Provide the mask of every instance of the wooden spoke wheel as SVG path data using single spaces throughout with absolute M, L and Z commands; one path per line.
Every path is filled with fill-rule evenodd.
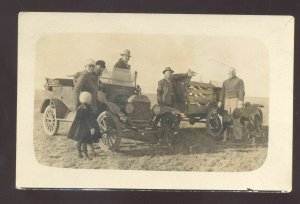
M 160 137 L 164 137 L 166 138 L 169 145 L 173 145 L 175 141 L 176 136 L 178 133 L 180 121 L 176 116 L 170 113 L 165 113 L 161 118 L 161 122 Z
M 46 107 L 46 108 L 44 112 L 43 119 L 43 124 L 44 130 L 47 135 L 52 136 L 56 134 L 59 126 L 59 122 L 56 117 L 56 112 L 55 105 L 51 103 Z
M 105 111 L 98 116 L 97 120 L 102 136 L 99 141 L 99 145 L 101 149 L 114 151 L 114 150 L 118 149 L 119 146 L 121 141 L 121 128 L 120 123 L 116 117 L 109 112 Z
M 206 129 L 208 133 L 212 136 L 216 138 L 219 138 L 222 132 L 223 127 L 222 124 L 221 119 L 217 111 L 217 110 L 214 109 L 209 111 L 206 120 Z

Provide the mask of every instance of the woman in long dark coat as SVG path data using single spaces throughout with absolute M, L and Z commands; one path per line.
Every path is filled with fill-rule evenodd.
M 100 131 L 97 122 L 95 117 L 94 119 L 94 115 L 90 109 L 91 100 L 92 96 L 89 92 L 81 92 L 79 98 L 81 105 L 77 108 L 77 112 L 74 120 L 71 126 L 69 131 L 68 138 L 77 141 L 76 147 L 77 149 L 79 158 L 81 158 L 85 157 L 89 159 L 93 159 L 88 154 L 87 149 L 87 145 L 89 145 L 93 153 L 95 153 L 94 150 L 92 142 L 93 143 L 98 142 L 100 137 Z

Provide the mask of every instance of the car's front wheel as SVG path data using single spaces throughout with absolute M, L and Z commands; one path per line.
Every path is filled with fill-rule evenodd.
M 109 112 L 108 111 L 104 111 L 98 116 L 97 120 L 100 130 L 102 136 L 99 141 L 99 145 L 101 149 L 114 151 L 114 150 L 118 149 L 119 146 L 121 142 L 121 127 L 120 123 L 116 117 Z
M 161 118 L 161 122 L 160 137 L 166 137 L 167 141 L 169 145 L 173 145 L 175 141 L 176 135 L 178 134 L 180 121 L 178 117 L 177 116 L 170 113 L 165 113 Z
M 47 135 L 52 136 L 56 134 L 58 130 L 59 126 L 59 122 L 56 117 L 56 112 L 55 105 L 51 103 L 46 107 L 46 108 L 44 112 L 43 119 L 43 124 L 44 130 Z

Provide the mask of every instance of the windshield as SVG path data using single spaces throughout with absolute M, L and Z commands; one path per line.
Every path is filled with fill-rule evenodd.
M 110 71 L 106 69 L 103 72 L 101 77 L 100 78 L 101 82 L 105 84 L 109 84 L 125 86 L 129 86 L 133 87 L 135 86 L 136 74 L 136 73 L 137 72 L 126 69 L 115 68 L 111 71 Z

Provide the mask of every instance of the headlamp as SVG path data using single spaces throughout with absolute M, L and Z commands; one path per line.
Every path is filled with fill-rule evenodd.
M 127 103 L 125 106 L 125 112 L 129 114 L 133 112 L 134 108 L 133 104 L 131 103 Z
M 157 116 L 160 114 L 160 106 L 158 105 L 154 105 L 152 109 L 153 114 Z

